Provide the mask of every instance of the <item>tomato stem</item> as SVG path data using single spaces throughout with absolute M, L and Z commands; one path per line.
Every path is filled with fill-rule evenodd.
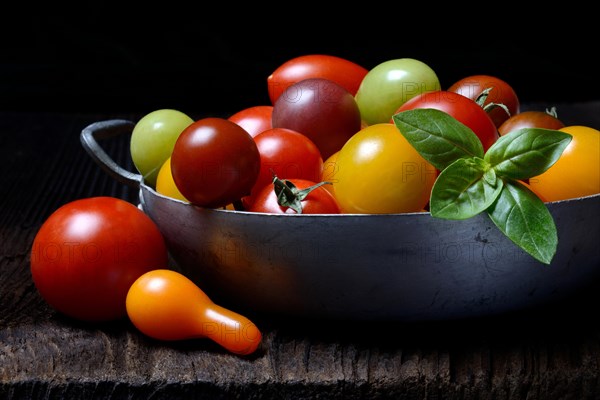
M 549 109 L 547 107 L 545 111 L 548 115 L 555 117 L 556 118 L 558 118 L 558 117 L 555 105 Z
M 495 108 L 499 107 L 503 109 L 507 114 L 510 118 L 511 114 L 510 111 L 506 105 L 502 103 L 496 103 L 492 102 L 485 104 L 490 91 L 493 89 L 493 86 L 485 89 L 479 94 L 475 100 L 475 102 L 481 106 L 488 113 Z
M 281 180 L 273 173 L 273 183 L 275 192 L 277 196 L 277 201 L 280 206 L 291 208 L 299 214 L 302 214 L 302 202 L 308 195 L 312 191 L 325 184 L 331 184 L 331 182 L 323 181 L 304 189 L 300 190 L 289 180 Z

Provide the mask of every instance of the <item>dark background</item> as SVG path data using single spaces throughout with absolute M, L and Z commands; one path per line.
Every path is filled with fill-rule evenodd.
M 143 13 L 136 11 L 126 12 L 101 5 L 79 5 L 63 13 L 35 8 L 4 14 L 0 30 L 0 111 L 44 111 L 106 113 L 134 112 L 145 113 L 160 108 L 176 108 L 191 115 L 230 114 L 243 108 L 269 102 L 266 79 L 273 70 L 290 58 L 309 53 L 331 54 L 349 59 L 369 69 L 388 59 L 410 57 L 424 61 L 436 71 L 444 89 L 462 77 L 472 74 L 496 75 L 513 85 L 522 102 L 564 103 L 598 100 L 598 63 L 594 61 L 598 36 L 585 19 L 595 14 L 588 10 L 537 10 L 528 16 L 506 4 L 495 3 L 494 11 L 475 10 L 451 13 L 426 3 L 412 10 L 400 5 L 387 7 L 362 4 L 363 9 L 348 9 L 326 14 L 319 8 L 289 3 L 287 10 L 242 8 L 228 3 L 220 9 L 191 9 L 183 5 L 159 3 L 154 9 L 145 4 Z

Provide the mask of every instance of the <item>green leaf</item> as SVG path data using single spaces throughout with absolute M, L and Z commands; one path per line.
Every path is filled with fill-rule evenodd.
M 498 228 L 512 241 L 536 259 L 549 265 L 556 252 L 558 242 L 556 226 L 552 217 L 546 206 L 536 195 L 523 185 L 517 182 L 506 180 L 501 192 L 496 201 L 487 211 L 491 219 Z
M 555 224 L 545 204 L 532 192 L 517 181 L 537 176 L 545 171 L 557 161 L 572 139 L 571 135 L 560 131 L 537 128 L 524 128 L 500 137 L 484 154 L 483 146 L 473 131 L 445 112 L 435 109 L 413 109 L 394 114 L 393 120 L 399 131 L 426 160 L 441 172 L 432 189 L 430 200 L 431 216 L 448 219 L 467 219 L 485 210 L 496 225 L 507 237 L 539 261 L 549 264 L 556 253 L 558 239 Z
M 393 117 L 393 121 L 400 132 L 419 153 L 430 163 L 440 171 L 458 159 L 476 157 L 483 158 L 484 152 L 482 143 L 472 130 L 447 113 L 436 109 L 414 109 L 397 113 Z
M 443 170 L 438 177 L 432 189 L 430 201 L 430 211 L 432 216 L 440 218 L 457 220 L 469 218 L 487 209 L 496 199 L 500 193 L 503 185 L 503 181 L 486 172 L 486 165 L 483 159 L 477 158 L 460 158 Z
M 539 175 L 545 171 L 556 162 L 572 138 L 570 134 L 555 130 L 536 128 L 521 128 L 513 131 L 499 138 L 487 151 L 484 158 L 492 167 L 498 176 L 519 180 L 525 179 Z
M 488 168 L 485 172 L 483 178 L 492 186 L 496 186 L 497 176 L 494 169 L 492 168 Z

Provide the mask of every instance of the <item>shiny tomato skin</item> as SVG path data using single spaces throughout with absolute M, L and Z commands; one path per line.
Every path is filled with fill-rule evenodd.
M 228 120 L 234 122 L 243 128 L 253 137 L 265 130 L 272 128 L 272 117 L 273 105 L 258 105 L 256 106 L 252 106 L 241 110 L 229 116 Z
M 156 192 L 163 195 L 168 197 L 186 202 L 189 202 L 181 193 L 178 189 L 173 180 L 171 170 L 171 158 L 169 157 L 163 164 L 159 171 L 156 182 Z
M 347 140 L 355 133 L 360 130 L 362 122 L 360 112 L 354 96 L 347 90 L 335 82 L 325 78 L 309 78 L 291 85 L 284 95 L 280 96 L 274 106 L 272 118 L 273 128 L 285 128 L 294 130 L 303 134 L 310 138 L 318 147 L 324 160 L 340 149 Z
M 224 207 L 236 201 L 249 194 L 258 176 L 260 168 L 260 155 L 253 137 L 244 129 L 235 123 L 224 118 L 208 117 L 196 121 L 189 126 L 181 133 L 176 142 L 171 157 L 171 173 L 176 186 L 184 197 L 197 206 L 213 208 Z
M 165 243 L 159 230 L 152 220 L 136 206 L 121 199 L 110 197 L 93 197 L 73 201 L 60 207 L 48 217 L 36 234 L 32 247 L 30 266 L 33 281 L 40 294 L 48 304 L 61 313 L 79 320 L 93 322 L 105 322 L 126 317 L 126 296 L 130 286 L 139 276 L 153 269 L 165 267 L 169 259 Z
M 302 202 L 302 214 L 340 214 L 341 210 L 337 201 L 333 195 L 327 190 L 322 185 L 311 191 L 308 195 Z M 273 183 L 263 187 L 256 195 L 253 202 L 248 210 L 252 212 L 283 214 L 298 214 L 292 208 L 279 206 Z M 303 179 L 289 179 L 298 189 L 303 190 L 318 183 Z
M 260 153 L 261 165 L 258 177 L 252 189 L 251 195 L 242 199 L 245 205 L 251 203 L 253 198 L 263 187 L 272 183 L 274 174 L 281 179 L 299 178 L 317 182 L 321 179 L 323 167 L 323 160 L 319 150 L 312 140 L 299 132 L 290 129 L 280 128 L 272 128 L 262 132 L 254 138 Z
M 557 130 L 562 128 L 566 125 L 557 117 L 545 111 L 533 110 L 520 112 L 512 116 L 503 123 L 498 129 L 500 135 L 504 135 L 514 130 L 525 128 L 540 128 Z
M 344 214 L 377 214 L 419 212 L 427 205 L 437 174 L 436 169 L 422 157 L 392 123 L 381 123 L 368 126 L 355 134 L 342 148 L 337 154 L 335 161 L 333 192 Z
M 478 104 L 474 100 L 454 92 L 441 90 L 439 91 L 427 92 L 416 96 L 404 103 L 397 111 L 398 112 L 420 108 L 431 108 L 440 110 L 447 113 L 468 127 L 478 136 L 482 143 L 484 150 L 487 150 L 491 145 L 495 143 L 499 136 L 498 131 L 494 123 L 486 111 Z
M 334 192 L 334 186 L 337 181 L 336 175 L 338 171 L 337 159 L 339 152 L 338 150 L 323 162 L 323 172 L 320 181 L 332 183 L 322 186 L 330 192 L 335 195 Z
M 262 339 L 262 334 L 254 322 L 243 315 L 214 303 L 200 287 L 185 275 L 171 269 L 157 269 L 143 274 L 131 285 L 126 300 L 127 313 L 133 325 L 146 335 L 155 339 L 166 341 L 187 340 L 205 338 L 211 339 L 232 353 L 243 355 L 248 355 L 256 350 Z
M 324 54 L 309 54 L 296 57 L 283 63 L 270 74 L 267 79 L 269 96 L 272 104 L 274 105 L 278 98 L 293 84 L 302 80 L 312 78 L 322 78 L 332 80 L 340 85 L 353 95 L 355 95 L 362 80 L 369 70 L 356 63 L 341 57 Z
M 485 101 L 481 106 L 486 107 L 491 103 L 502 104 L 508 109 L 509 113 L 500 107 L 496 107 L 490 108 L 488 112 L 494 124 L 498 127 L 511 116 L 518 114 L 520 111 L 520 100 L 514 88 L 506 81 L 496 76 L 479 74 L 481 75 L 473 75 L 465 77 L 457 81 L 448 88 L 448 91 L 455 92 L 476 101 L 480 94 L 485 90 L 491 88 Z
M 129 146 L 131 158 L 137 170 L 143 177 L 144 183 L 151 187 L 155 187 L 158 172 L 165 161 L 171 154 L 174 144 L 182 130 L 194 121 L 192 118 L 183 112 L 173 109 L 157 109 L 147 114 L 137 121 L 132 131 Z
M 364 78 L 355 96 L 364 122 L 368 125 L 386 122 L 392 118 L 394 111 L 411 98 L 421 93 L 441 89 L 440 82 L 437 74 L 431 66 L 421 60 L 407 57 L 386 60 L 372 68 Z

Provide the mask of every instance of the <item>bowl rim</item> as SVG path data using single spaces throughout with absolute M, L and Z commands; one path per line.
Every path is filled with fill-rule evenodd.
M 210 212 L 226 214 L 243 215 L 255 215 L 285 217 L 300 218 L 321 217 L 342 218 L 347 217 L 358 218 L 372 218 L 393 217 L 431 215 L 429 211 L 410 212 L 402 213 L 351 213 L 329 214 L 297 214 L 258 212 L 243 210 L 234 210 L 223 208 L 213 208 L 200 206 L 188 201 L 185 201 L 167 196 L 156 191 L 156 189 L 149 185 L 141 178 L 139 184 L 140 192 L 143 190 L 147 191 L 153 195 L 171 202 L 178 203 L 184 206 L 189 207 L 196 208 L 205 212 Z M 600 193 L 596 193 L 590 195 L 573 198 L 544 202 L 551 210 L 555 205 L 562 204 L 576 203 L 584 201 L 592 201 L 595 199 L 600 199 Z M 142 194 L 139 199 L 143 199 Z
M 95 122 L 88 125 L 80 132 L 80 142 L 90 157 L 107 173 L 118 181 L 139 191 L 139 200 L 142 201 L 142 190 L 146 190 L 151 194 L 185 206 L 194 207 L 209 212 L 238 215 L 258 215 L 262 217 L 309 218 L 319 217 L 336 218 L 363 218 L 406 217 L 410 216 L 415 217 L 430 215 L 428 211 L 400 213 L 386 213 L 382 214 L 362 213 L 314 214 L 261 213 L 244 210 L 232 210 L 224 208 L 207 208 L 185 201 L 169 197 L 157 192 L 153 187 L 147 184 L 141 174 L 129 171 L 116 163 L 105 151 L 99 143 L 99 140 L 131 133 L 136 124 L 132 121 L 125 119 L 110 119 Z M 600 193 L 568 199 L 544 202 L 550 210 L 559 204 L 565 204 L 589 201 L 600 198 Z

